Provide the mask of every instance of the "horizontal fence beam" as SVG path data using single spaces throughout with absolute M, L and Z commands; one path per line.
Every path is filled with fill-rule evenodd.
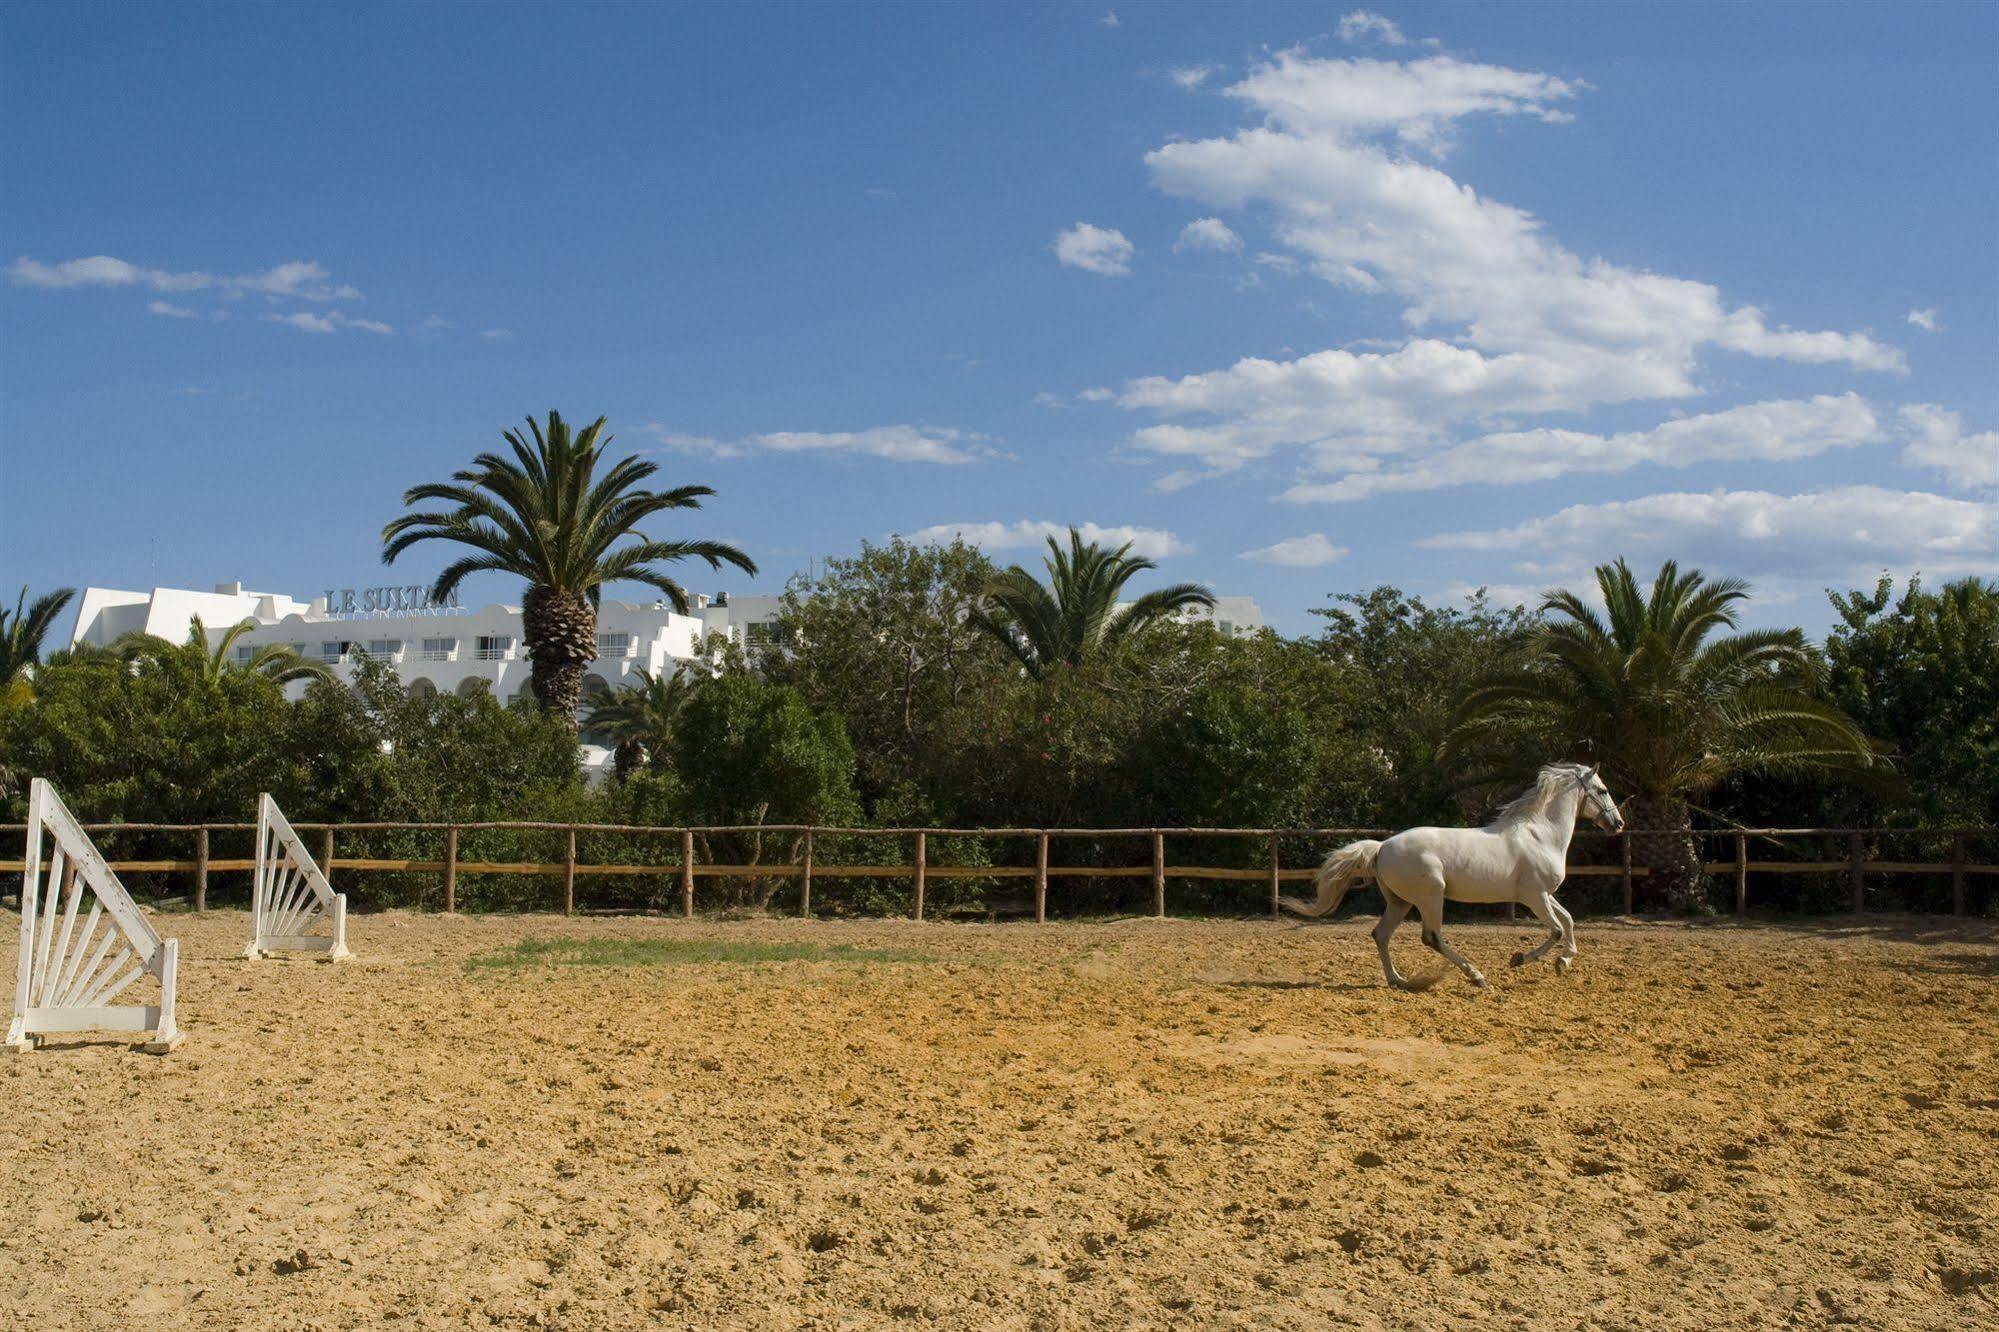
M 454 864 L 460 874 L 562 875 L 571 867 L 565 862 L 497 862 L 335 857 L 324 868 L 342 870 L 441 873 Z M 1772 861 L 1715 861 L 1702 864 L 1702 872 L 1720 875 L 1741 868 L 1753 873 L 1830 873 L 1851 871 L 1854 862 L 1840 860 L 1804 862 Z M 1865 861 L 1859 866 L 1864 873 L 1999 874 L 1999 864 L 1936 862 Z M 777 863 L 760 865 L 695 863 L 695 877 L 791 877 L 803 874 L 803 865 Z M 927 864 L 924 872 L 931 878 L 1032 878 L 1038 871 L 1030 866 L 943 866 Z M 1166 878 L 1263 881 L 1271 877 L 1269 869 L 1165 865 Z M 810 871 L 815 878 L 913 877 L 917 868 L 913 864 L 836 866 L 820 862 Z M 592 864 L 578 861 L 573 870 L 579 876 L 632 876 L 680 873 L 678 860 L 652 864 Z M 1048 877 L 1141 878 L 1155 874 L 1150 866 L 1050 866 L 1045 871 Z M 115 872 L 142 873 L 193 872 L 202 865 L 198 860 L 130 860 L 105 862 Z M 1620 877 L 1624 872 L 1620 865 L 1568 865 L 1566 877 Z M 255 862 L 247 859 L 218 859 L 205 862 L 211 872 L 251 870 Z M 1279 870 L 1283 881 L 1309 881 L 1318 871 L 1306 867 Z M 0 873 L 24 871 L 24 861 L 0 861 Z M 1653 873 L 1648 867 L 1634 866 L 1629 873 L 1639 879 Z
M 293 824 L 299 831 L 319 833 L 325 870 L 442 875 L 444 910 L 454 910 L 458 874 L 562 878 L 565 905 L 573 908 L 576 877 L 678 877 L 683 914 L 693 914 L 695 880 L 800 880 L 800 915 L 810 915 L 813 879 L 906 879 L 912 881 L 914 912 L 920 919 L 927 880 L 1032 880 L 1036 920 L 1045 919 L 1049 879 L 1152 880 L 1154 915 L 1164 914 L 1166 880 L 1268 883 L 1273 912 L 1281 884 L 1310 882 L 1317 871 L 1280 865 L 1282 838 L 1326 840 L 1387 835 L 1389 830 L 1361 828 L 865 828 L 791 824 L 678 826 L 566 823 L 515 820 L 462 823 L 377 822 Z M 1731 845 L 1733 859 L 1702 861 L 1702 873 L 1733 877 L 1736 913 L 1747 910 L 1747 875 L 1846 874 L 1853 887 L 1854 910 L 1863 909 L 1865 874 L 1914 874 L 1950 877 L 1952 912 L 1965 913 L 1967 876 L 1999 874 L 1999 864 L 1970 862 L 1966 849 L 1973 840 L 1999 841 L 1999 829 L 1767 829 L 1693 830 L 1686 836 Z M 254 869 L 251 858 L 215 858 L 210 854 L 213 835 L 249 832 L 251 823 L 153 824 L 121 823 L 84 824 L 93 834 L 190 834 L 192 857 L 108 861 L 114 872 L 192 875 L 196 910 L 205 907 L 210 874 Z M 698 836 L 796 834 L 803 863 L 700 863 L 695 854 Z M 562 834 L 564 860 L 483 861 L 458 858 L 463 833 Z M 1167 864 L 1166 838 L 1249 839 L 1264 842 L 1270 860 L 1263 867 Z M 935 837 L 1031 841 L 1033 865 L 941 865 L 930 862 Z M 586 863 L 577 856 L 578 836 L 677 837 L 679 857 L 655 863 Z M 1571 865 L 1568 878 L 1621 878 L 1629 910 L 1633 883 L 1654 872 L 1631 861 L 1632 840 L 1660 830 L 1628 830 L 1617 834 L 1578 828 L 1576 843 L 1609 848 L 1621 863 Z M 369 833 L 431 833 L 439 838 L 444 859 L 333 855 L 334 837 Z M 898 838 L 914 859 L 894 864 L 826 864 L 825 837 Z M 1051 864 L 1050 843 L 1062 839 L 1148 841 L 1131 849 L 1133 863 L 1113 865 Z M 1839 838 L 1845 853 L 1840 859 L 1749 860 L 1751 839 L 1773 842 L 1798 838 Z M 1864 849 L 1895 837 L 1950 842 L 1949 861 L 1864 860 Z M 22 872 L 21 860 L 0 860 L 0 873 Z M 0 837 L 25 832 L 24 824 L 0 825 Z
M 636 825 L 526 821 L 448 822 L 366 822 L 336 823 L 297 821 L 292 826 L 299 831 L 371 832 L 524 831 L 666 835 L 680 834 L 815 833 L 820 836 L 912 836 L 922 832 L 934 837 L 1134 837 L 1168 836 L 1173 837 L 1384 837 L 1401 830 L 1375 827 L 1149 827 L 1145 828 L 897 827 L 852 827 L 792 824 L 736 825 Z M 1999 837 L 1999 827 L 1962 828 L 1776 828 L 1696 829 L 1683 834 L 1694 838 L 1839 836 L 1902 837 Z M 253 823 L 157 824 L 105 822 L 81 824 L 90 833 L 158 832 L 173 833 L 255 831 Z M 1637 829 L 1616 833 L 1578 827 L 1574 834 L 1577 839 L 1609 840 L 1628 835 L 1677 836 L 1672 830 Z M 25 823 L 0 824 L 0 834 L 25 833 Z

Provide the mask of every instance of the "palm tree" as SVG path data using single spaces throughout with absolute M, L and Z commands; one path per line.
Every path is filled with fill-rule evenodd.
M 1526 667 L 1489 677 L 1465 698 L 1447 746 L 1463 758 L 1520 752 L 1524 738 L 1538 761 L 1562 758 L 1601 762 L 1605 779 L 1621 797 L 1634 832 L 1633 855 L 1675 908 L 1697 904 L 1703 891 L 1688 803 L 1739 771 L 1778 775 L 1815 771 L 1853 774 L 1877 764 L 1876 748 L 1846 715 L 1818 697 L 1824 669 L 1797 629 L 1733 631 L 1749 586 L 1737 578 L 1714 580 L 1666 561 L 1646 594 L 1622 558 L 1595 571 L 1605 608 L 1603 616 L 1566 588 L 1546 592 L 1540 609 L 1551 616 Z
M 504 432 L 512 457 L 482 452 L 449 483 L 420 484 L 404 493 L 405 506 L 435 501 L 451 508 L 406 513 L 383 528 L 384 564 L 423 540 L 445 540 L 472 551 L 445 568 L 432 585 L 432 595 L 444 599 L 470 574 L 493 570 L 517 575 L 528 583 L 523 602 L 524 639 L 532 662 L 532 688 L 542 708 L 574 722 L 584 668 L 596 657 L 596 612 L 603 584 L 629 579 L 655 587 L 682 614 L 690 609 L 686 591 L 658 566 L 690 557 L 717 569 L 726 563 L 754 575 L 757 565 L 734 544 L 705 540 L 658 541 L 639 532 L 640 523 L 660 511 L 696 509 L 713 488 L 694 485 L 659 491 L 638 488 L 659 470 L 656 463 L 626 456 L 598 473 L 611 437 L 603 433 L 604 417 L 574 435 L 558 413 L 550 411 L 546 429 L 529 417 L 528 434 Z
M 1079 666 L 1109 658 L 1144 630 L 1190 606 L 1213 607 L 1216 599 L 1206 587 L 1184 582 L 1147 593 L 1120 610 L 1118 602 L 1122 589 L 1136 574 L 1157 568 L 1153 560 L 1129 555 L 1130 541 L 1114 549 L 1085 541 L 1077 529 L 1071 526 L 1067 551 L 1049 536 L 1046 584 L 1017 563 L 992 577 L 985 590 L 985 604 L 974 614 L 974 622 L 1001 642 L 1035 679 L 1057 664 Z
M 640 668 L 636 673 L 637 681 L 601 695 L 586 706 L 584 721 L 586 728 L 607 738 L 615 748 L 614 762 L 618 775 L 625 776 L 638 766 L 664 761 L 679 713 L 704 683 L 704 678 L 687 670 L 676 670 L 658 677 Z
M 227 628 L 212 645 L 201 616 L 192 616 L 186 640 L 177 644 L 156 635 L 135 632 L 122 635 L 111 646 L 119 658 L 142 669 L 173 672 L 192 683 L 206 686 L 219 683 L 226 673 L 236 671 L 265 676 L 280 684 L 301 680 L 334 678 L 328 665 L 305 657 L 288 644 L 272 643 L 262 644 L 240 659 L 235 655 L 235 641 L 258 626 L 256 620 L 247 618 Z
M 59 588 L 38 598 L 31 606 L 25 601 L 29 590 L 24 584 L 14 612 L 0 611 L 0 700 L 23 699 L 33 691 L 28 679 L 32 667 L 40 663 L 43 644 L 56 618 L 75 596 L 73 588 Z

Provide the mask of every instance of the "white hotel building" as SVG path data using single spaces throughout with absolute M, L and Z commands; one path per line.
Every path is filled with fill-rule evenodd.
M 431 603 L 423 586 L 330 589 L 309 600 L 245 590 L 241 583 L 226 583 L 209 592 L 159 587 L 146 592 L 89 587 L 81 593 L 71 645 L 108 645 L 128 631 L 184 642 L 191 617 L 200 617 L 212 640 L 246 618 L 255 624 L 237 643 L 235 653 L 246 659 L 264 644 L 281 643 L 329 666 L 340 679 L 350 676 L 361 651 L 392 666 L 408 689 L 467 694 L 483 688 L 505 702 L 530 691 L 530 666 L 522 640 L 522 613 L 518 606 L 488 605 L 475 610 Z M 700 643 L 713 633 L 750 648 L 767 643 L 781 602 L 777 596 L 695 596 L 691 615 L 678 614 L 662 601 L 640 604 L 604 599 L 598 613 L 598 659 L 588 669 L 582 686 L 585 699 L 628 682 L 640 668 L 658 676 L 696 658 Z M 1188 618 L 1212 619 L 1225 634 L 1252 634 L 1264 626 L 1263 616 L 1251 597 L 1220 597 L 1213 611 L 1194 611 Z M 583 763 L 594 774 L 608 767 L 610 752 L 584 734 Z

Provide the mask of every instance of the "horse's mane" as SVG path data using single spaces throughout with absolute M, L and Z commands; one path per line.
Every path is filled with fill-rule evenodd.
M 1541 768 L 1534 783 L 1518 796 L 1499 807 L 1486 827 L 1496 829 L 1518 823 L 1541 813 L 1567 786 L 1588 770 L 1584 765 L 1573 763 L 1548 764 Z

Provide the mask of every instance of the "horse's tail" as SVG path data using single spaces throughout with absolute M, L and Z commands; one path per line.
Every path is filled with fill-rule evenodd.
M 1359 840 L 1340 847 L 1328 854 L 1314 878 L 1317 897 L 1316 903 L 1294 898 L 1284 898 L 1283 904 L 1296 914 L 1322 918 L 1337 909 L 1354 881 L 1373 876 L 1376 858 L 1382 843 L 1376 840 Z

